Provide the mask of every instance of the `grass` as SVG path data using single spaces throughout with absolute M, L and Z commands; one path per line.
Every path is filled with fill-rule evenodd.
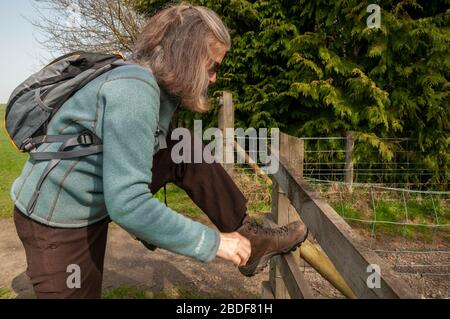
M 264 180 L 256 176 L 252 170 L 247 168 L 242 169 L 238 166 L 235 171 L 233 177 L 234 181 L 241 191 L 247 200 L 247 207 L 249 215 L 255 217 L 259 217 L 262 213 L 271 211 L 271 196 L 272 186 L 268 185 Z
M 257 201 L 251 201 L 248 203 L 248 207 L 247 207 L 250 213 L 250 215 L 256 214 L 262 212 L 271 212 L 271 205 L 265 202 Z
M 0 300 L 3 299 L 11 299 L 13 298 L 13 294 L 9 291 L 9 289 L 1 287 L 0 288 Z
M 167 191 L 167 202 L 169 207 L 178 212 L 192 219 L 198 220 L 203 218 L 204 214 L 193 202 L 186 193 L 186 192 L 173 184 L 168 184 L 166 189 Z M 154 196 L 164 203 L 164 190 L 162 189 Z
M 373 223 L 366 223 L 350 220 L 355 219 L 370 221 L 374 220 L 373 208 L 373 204 L 375 205 L 376 217 L 376 221 L 381 222 L 389 222 L 406 223 L 424 225 L 432 225 L 436 223 L 436 216 L 440 224 L 450 224 L 450 206 L 437 196 L 432 197 L 408 196 L 404 202 L 403 197 L 393 198 L 376 198 L 373 203 L 369 195 L 352 194 L 340 200 L 330 200 L 331 204 L 339 214 L 345 218 L 351 219 L 347 221 L 354 226 L 370 230 L 374 227 Z M 395 236 L 401 236 L 411 239 L 420 239 L 428 242 L 432 240 L 435 233 L 437 232 L 442 235 L 444 239 L 450 240 L 450 231 L 448 228 L 436 229 L 429 227 L 414 225 L 400 225 L 384 223 L 376 223 L 375 230 L 379 233 Z
M 4 105 L 0 105 L 0 119 L 1 117 L 0 126 L 0 218 L 4 218 L 11 217 L 12 215 L 13 204 L 10 198 L 10 190 L 13 182 L 20 174 L 24 164 L 28 156 L 15 150 L 8 138 L 4 125 L 5 107 Z

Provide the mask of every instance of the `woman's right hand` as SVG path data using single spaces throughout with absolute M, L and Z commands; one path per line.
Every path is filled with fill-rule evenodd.
M 220 233 L 220 244 L 217 252 L 217 256 L 222 258 L 233 262 L 236 267 L 245 266 L 251 254 L 251 245 L 248 239 L 236 232 L 231 233 Z

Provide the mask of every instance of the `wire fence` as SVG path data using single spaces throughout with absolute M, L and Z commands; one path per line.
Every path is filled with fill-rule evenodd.
M 306 178 L 310 185 L 355 229 L 362 233 L 369 247 L 390 263 L 395 271 L 401 274 L 415 286 L 424 297 L 450 297 L 450 192 L 434 191 L 421 191 L 388 187 L 358 183 L 351 185 L 346 183 Z M 439 287 L 439 293 L 432 292 L 434 286 Z M 416 287 L 419 279 L 420 287 Z M 348 191 L 352 186 L 352 193 Z
M 425 158 L 428 154 L 417 150 L 416 140 L 401 138 L 382 138 L 377 141 L 386 145 L 385 153 L 389 153 L 391 158 L 387 159 L 387 154 L 383 155 L 381 151 L 365 141 L 359 140 L 354 141 L 354 145 L 351 150 L 353 183 L 362 183 L 379 184 L 385 186 L 422 190 L 449 190 L 450 174 L 445 168 L 438 169 L 426 164 Z M 321 180 L 338 181 L 344 181 L 349 169 L 347 160 L 349 157 L 347 144 L 349 139 L 345 137 L 310 137 L 303 138 L 305 145 L 304 157 L 305 157 L 303 172 L 304 176 Z

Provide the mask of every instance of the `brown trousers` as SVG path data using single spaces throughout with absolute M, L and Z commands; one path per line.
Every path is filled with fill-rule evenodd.
M 104 258 L 106 246 L 109 218 L 92 225 L 82 228 L 72 229 L 50 227 L 34 221 L 24 215 L 15 208 L 14 219 L 17 231 L 25 249 L 28 267 L 27 272 L 38 298 L 83 298 L 95 299 L 101 297 Z M 197 206 L 202 209 L 221 232 L 231 232 L 239 228 L 246 214 L 246 199 L 220 164 L 209 164 L 205 163 L 191 164 L 184 163 L 174 164 L 171 159 L 171 150 L 176 142 L 168 141 L 168 148 L 157 152 L 153 158 L 152 181 L 149 187 L 153 195 L 166 184 L 171 182 L 184 189 Z M 80 288 L 74 287 L 76 271 L 72 270 L 71 265 L 78 265 L 80 269 Z

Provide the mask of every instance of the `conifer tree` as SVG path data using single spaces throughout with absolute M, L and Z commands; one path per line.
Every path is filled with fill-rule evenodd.
M 191 3 L 209 7 L 221 16 L 231 31 L 233 47 L 224 61 L 215 90 L 230 90 L 234 95 L 237 126 L 278 127 L 283 131 L 298 136 L 343 136 L 347 130 L 354 131 L 358 140 L 363 142 L 358 154 L 360 161 L 372 149 L 378 152 L 371 160 L 391 160 L 399 146 L 382 139 L 390 137 L 411 138 L 409 160 L 422 163 L 424 167 L 435 171 L 434 180 L 448 183 L 450 155 L 450 8 L 448 0 L 358 0 L 267 0 L 196 0 Z M 368 7 L 373 2 L 381 7 L 381 28 L 367 27 Z M 150 14 L 164 5 L 164 1 L 140 0 L 137 9 Z

